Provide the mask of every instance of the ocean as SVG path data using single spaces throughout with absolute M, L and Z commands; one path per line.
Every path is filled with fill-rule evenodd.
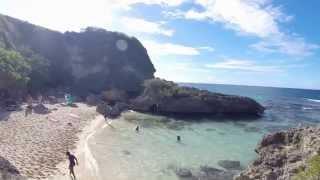
M 241 166 L 245 167 L 256 158 L 255 147 L 265 134 L 294 127 L 301 126 L 318 125 L 320 121 L 320 90 L 310 90 L 279 88 L 224 85 L 202 84 L 189 84 L 183 83 L 182 85 L 195 87 L 215 92 L 252 97 L 267 108 L 262 117 L 257 119 L 244 119 L 240 120 L 225 118 L 216 119 L 205 118 L 193 121 L 182 119 L 174 119 L 170 117 L 149 115 L 136 112 L 126 112 L 120 119 L 112 121 L 111 125 L 107 126 L 95 133 L 88 143 L 91 152 L 96 163 L 95 170 L 101 179 L 124 180 L 128 179 L 151 180 L 178 180 L 174 170 L 181 168 L 186 168 L 196 173 L 201 167 L 206 166 L 224 169 L 217 164 L 221 160 L 231 160 L 240 161 Z M 176 137 L 181 135 L 181 142 L 177 144 Z M 140 127 L 140 132 L 136 133 L 135 128 L 138 124 Z

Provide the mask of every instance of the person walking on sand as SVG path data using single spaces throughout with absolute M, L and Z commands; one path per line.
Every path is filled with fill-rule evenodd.
M 76 180 L 76 177 L 74 171 L 74 166 L 77 165 L 78 165 L 78 161 L 76 157 L 68 151 L 66 153 L 67 157 L 68 155 L 69 165 L 69 172 L 72 179 Z
M 27 105 L 25 111 L 25 117 L 26 117 L 30 114 L 32 113 L 32 109 L 33 101 L 32 97 L 29 93 L 26 98 Z

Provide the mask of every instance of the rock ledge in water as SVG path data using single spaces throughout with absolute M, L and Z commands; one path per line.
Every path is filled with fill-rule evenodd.
M 223 160 L 222 160 L 218 162 L 218 165 L 224 168 L 224 169 L 231 170 L 240 170 L 241 168 L 240 161 Z
M 200 90 L 196 88 L 186 87 L 181 87 L 172 82 L 159 79 L 152 79 L 145 81 L 145 88 L 143 94 L 139 96 L 132 101 L 132 106 L 133 110 L 147 112 L 166 114 L 205 115 L 230 115 L 238 118 L 240 115 L 251 116 L 260 116 L 264 111 L 264 107 L 251 98 L 231 95 L 226 95 L 217 93 L 213 93 L 205 90 Z

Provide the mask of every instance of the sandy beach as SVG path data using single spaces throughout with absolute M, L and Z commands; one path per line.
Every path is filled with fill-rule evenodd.
M 77 158 L 79 162 L 79 164 L 75 167 L 75 171 L 77 178 L 77 180 L 101 180 L 101 179 L 98 166 L 95 159 L 92 154 L 89 148 L 89 144 L 88 143 L 92 136 L 99 131 L 102 130 L 105 125 L 105 121 L 103 117 L 101 116 L 96 116 L 90 123 L 90 124 L 83 129 L 82 133 L 78 134 L 79 140 L 76 145 L 76 149 L 73 151 Z M 48 180 L 71 180 L 71 178 L 69 174 L 68 166 L 68 162 L 67 161 L 63 161 L 58 165 L 59 173 L 56 174 L 45 179 Z
M 74 170 L 81 173 L 78 179 L 95 179 L 94 174 L 86 173 L 95 171 L 94 163 L 87 145 L 87 141 L 94 132 L 102 126 L 104 121 L 102 116 L 98 116 L 94 108 L 81 103 L 76 103 L 77 107 L 69 107 L 58 104 L 52 105 L 46 104 L 44 105 L 52 111 L 47 114 L 38 114 L 34 113 L 25 117 L 24 110 L 12 112 L 9 114 L 2 113 L 0 124 L 0 155 L 6 159 L 17 168 L 20 174 L 31 180 L 36 179 L 48 179 L 52 180 L 65 179 L 70 179 L 68 172 L 65 152 L 68 150 L 78 156 L 80 165 Z M 89 159 L 89 162 L 84 161 Z

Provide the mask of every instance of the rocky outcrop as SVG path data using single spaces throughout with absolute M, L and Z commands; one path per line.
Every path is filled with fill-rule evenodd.
M 184 114 L 191 115 L 189 114 L 214 115 L 230 115 L 234 116 L 245 115 L 250 115 L 259 116 L 264 112 L 264 108 L 258 103 L 254 100 L 246 97 L 237 96 L 220 94 L 194 88 L 186 87 L 181 87 L 176 84 L 172 82 L 167 81 L 158 79 L 153 79 L 145 81 L 145 89 L 142 95 L 141 95 L 132 101 L 132 106 L 133 110 L 147 112 L 151 112 L 163 114 Z
M 294 129 L 290 129 L 287 131 L 278 132 L 265 136 L 256 149 L 256 151 L 258 154 L 258 158 L 243 172 L 234 179 L 236 180 L 291 180 L 293 176 L 297 174 L 300 169 L 304 169 L 307 165 L 307 160 L 308 160 L 319 152 L 320 148 L 320 128 L 305 127 L 307 128 Z
M 71 87 L 80 94 L 97 93 L 109 89 L 119 89 L 131 93 L 141 92 L 143 80 L 153 78 L 155 69 L 145 49 L 138 39 L 126 35 L 121 33 L 107 31 L 103 29 L 93 28 L 88 28 L 81 32 L 70 32 L 62 33 L 41 27 L 7 16 L 0 14 L 0 48 L 15 50 L 26 56 L 31 53 L 37 56 L 41 56 L 40 60 L 47 59 L 49 64 L 48 74 L 34 74 L 31 79 L 38 78 L 34 86 L 38 89 L 43 88 L 38 83 L 44 81 L 42 77 L 48 78 L 41 84 L 47 87 Z
M 241 168 L 241 166 L 240 161 L 226 160 L 220 160 L 219 162 L 218 160 L 218 165 L 224 168 L 224 169 L 231 170 L 240 170 Z
M 193 170 L 185 168 L 177 168 L 175 169 L 175 173 L 177 176 L 179 180 L 232 180 L 234 175 L 239 172 L 235 171 L 226 171 L 212 167 L 208 166 L 202 166 L 198 169 L 193 169 Z
M 4 158 L 0 156 L 0 180 L 25 180 L 27 179 L 20 175 L 20 173 L 15 166 L 10 163 L 9 161 Z
M 129 107 L 126 103 L 122 102 L 118 102 L 113 105 L 111 105 L 104 101 L 100 101 L 97 105 L 96 107 L 96 111 L 101 114 L 105 116 L 105 117 L 112 118 L 116 118 L 120 116 L 122 112 L 128 110 Z

